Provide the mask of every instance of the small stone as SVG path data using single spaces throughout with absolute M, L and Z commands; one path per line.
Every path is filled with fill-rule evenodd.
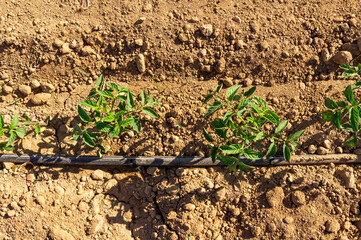
M 233 21 L 237 23 L 241 23 L 241 18 L 238 16 L 234 16 L 232 19 Z
M 28 175 L 27 173 L 26 180 L 30 182 L 34 182 L 36 179 L 35 174 L 33 173 L 29 173 Z
M 340 64 L 345 64 L 349 63 L 352 59 L 352 54 L 350 52 L 346 51 L 341 51 L 339 52 L 333 56 L 332 60 L 337 64 L 342 65 Z
M 61 39 L 55 39 L 53 43 L 54 46 L 58 48 L 62 47 L 64 43 Z
M 259 45 L 259 49 L 262 51 L 267 50 L 269 47 L 269 45 L 267 41 L 262 41 Z
M 77 48 L 78 44 L 76 40 L 74 39 L 69 45 L 69 47 L 73 49 L 76 48 Z
M 104 218 L 100 215 L 96 215 L 92 220 L 90 224 L 90 225 L 87 230 L 87 234 L 91 235 L 92 234 L 99 232 L 102 227 L 104 223 Z
M 285 223 L 290 224 L 291 224 L 295 221 L 294 220 L 292 217 L 288 216 L 283 219 Z
M 210 24 L 204 24 L 206 25 L 202 25 L 200 28 L 200 30 L 203 36 L 208 37 L 212 35 L 213 31 L 213 26 Z
M 74 238 L 71 234 L 57 226 L 55 227 L 50 228 L 48 235 L 48 237 L 52 240 L 74 240 Z
M 321 60 L 325 63 L 326 63 L 330 60 L 330 56 L 329 52 L 327 48 L 325 48 L 321 50 Z
M 205 57 L 207 54 L 207 50 L 203 48 L 203 50 L 202 48 L 198 54 L 199 57 Z
M 31 81 L 30 86 L 32 89 L 35 89 L 41 86 L 40 82 L 34 79 L 34 80 Z
M 148 167 L 146 171 L 147 173 L 148 174 L 152 176 L 153 176 L 158 172 L 158 168 L 156 167 Z
M 230 209 L 231 214 L 235 217 L 239 216 L 241 213 L 241 212 L 240 208 L 236 208 L 234 207 Z
M 13 200 L 10 204 L 10 208 L 14 210 L 18 209 L 19 207 L 18 203 L 14 201 Z
M 6 213 L 7 217 L 14 217 L 16 215 L 16 211 L 14 210 L 10 210 Z
M 243 85 L 246 87 L 247 87 L 251 86 L 253 82 L 252 79 L 248 78 L 247 78 L 243 81 Z
M 274 187 L 276 188 L 272 189 L 266 193 L 266 198 L 268 203 L 272 208 L 275 207 L 280 206 L 282 204 L 284 197 L 284 192 L 282 188 L 280 187 Z
M 246 46 L 246 44 L 243 40 L 239 39 L 236 41 L 236 47 L 238 48 L 242 48 Z
M 324 155 L 328 154 L 328 149 L 324 147 L 318 147 L 317 152 L 319 155 Z
M 39 94 L 35 94 L 31 99 L 31 103 L 35 105 L 39 105 L 46 104 L 50 99 L 51 98 L 51 94 L 49 93 L 37 93 Z
M 136 45 L 141 47 L 142 45 L 143 47 L 144 41 L 143 43 L 143 39 L 136 39 L 134 42 Z
M 223 187 L 220 188 L 216 191 L 214 195 L 217 201 L 223 201 L 226 197 L 226 189 Z
M 83 212 L 87 211 L 89 207 L 87 203 L 82 201 L 82 202 L 79 203 L 78 208 L 79 210 Z
M 145 62 L 145 58 L 143 54 L 139 54 L 136 59 L 136 61 L 137 67 L 139 72 L 144 73 L 146 70 Z
M 222 80 L 222 81 L 225 87 L 229 87 L 233 86 L 233 78 L 229 77 L 227 77 Z
M 72 49 L 71 51 L 70 44 L 68 43 L 64 43 L 61 48 L 60 51 L 62 54 L 67 54 L 71 53 Z
M 2 165 L 5 169 L 9 170 L 13 168 L 14 168 L 15 164 L 11 162 L 3 162 Z
M 5 72 L 1 72 L 0 74 L 0 78 L 3 80 L 5 80 L 9 79 L 9 75 Z
M 9 86 L 5 85 L 2 87 L 2 89 L 5 94 L 9 94 L 13 92 L 13 88 Z
M 44 206 L 46 202 L 45 198 L 43 197 L 45 196 L 40 195 L 36 197 L 36 201 L 39 205 Z
M 18 89 L 20 93 L 24 96 L 27 96 L 31 94 L 31 90 L 32 91 L 30 86 L 24 85 L 20 85 Z
M 104 172 L 103 171 L 98 169 L 99 170 L 95 170 L 91 175 L 91 178 L 94 180 L 103 180 L 104 176 Z
M 343 151 L 342 147 L 338 146 L 337 148 L 336 146 L 335 152 L 341 154 L 343 153 Z M 361 153 L 361 152 L 360 151 L 360 153 Z
M 55 91 L 55 88 L 53 84 L 49 83 L 43 83 L 45 84 L 41 84 L 41 88 L 43 92 L 47 93 L 51 93 Z
M 262 229 L 258 226 L 255 226 L 251 227 L 251 232 L 254 237 L 260 237 L 262 234 Z
M 224 72 L 226 65 L 226 60 L 224 58 L 220 58 L 220 59 L 216 61 L 215 68 L 216 72 L 220 73 Z
M 180 35 L 179 33 L 178 39 L 182 42 L 187 42 L 189 40 L 186 34 L 182 33 Z
M 65 190 L 61 187 L 60 186 L 56 186 L 55 188 L 55 192 L 60 195 L 64 195 Z
M 337 172 L 343 181 L 344 186 L 347 188 L 355 188 L 355 178 L 353 168 L 349 167 L 345 167 L 345 168 Z
M 323 146 L 328 149 L 330 149 L 332 144 L 331 143 L 329 140 L 324 140 L 323 142 Z
M 180 167 L 181 168 L 177 168 L 175 172 L 178 177 L 186 176 L 185 175 L 186 172 L 184 168 Z
M 308 148 L 308 152 L 309 154 L 313 154 L 317 151 L 317 147 L 314 145 L 309 145 Z
M 291 197 L 292 201 L 296 206 L 300 206 L 305 204 L 306 202 L 306 198 L 304 193 L 300 191 L 296 191 L 294 192 L 293 192 Z
M 325 224 L 325 229 L 327 232 L 334 233 L 338 232 L 340 229 L 340 225 L 337 220 L 333 219 L 329 220 L 327 220 Z
M 188 203 L 183 206 L 184 210 L 189 211 L 194 211 L 196 207 L 195 205 L 191 203 Z
M 81 50 L 81 54 L 84 56 L 95 55 L 96 53 L 94 49 L 90 46 L 84 46 Z

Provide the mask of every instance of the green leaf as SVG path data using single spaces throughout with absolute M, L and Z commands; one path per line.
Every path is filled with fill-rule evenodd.
M 334 111 L 328 110 L 322 112 L 322 117 L 324 120 L 325 121 L 331 121 L 333 117 L 334 113 L 332 112 Z
M 153 96 L 150 92 L 147 103 L 147 106 L 152 107 L 154 106 L 154 103 Z
M 26 133 L 26 128 L 24 127 L 19 127 L 15 129 L 15 131 L 18 137 L 20 137 L 22 139 L 25 137 Z
M 344 95 L 348 102 L 350 102 L 352 104 L 356 103 L 355 102 L 355 100 L 351 86 L 348 86 L 344 91 Z
M 353 77 L 357 75 L 357 72 L 356 71 L 352 69 L 347 69 L 349 70 L 345 70 L 342 74 L 341 77 L 344 78 Z
M 274 156 L 277 152 L 277 147 L 275 143 L 273 142 L 272 142 L 268 149 L 267 154 L 266 152 L 266 157 L 267 159 Z
M 274 120 L 272 122 L 271 119 L 267 118 L 268 120 L 276 125 L 280 123 L 280 118 L 273 110 L 267 109 L 266 114 L 264 117 L 271 115 L 272 116 Z
M 97 107 L 97 103 L 93 100 L 86 100 L 79 103 L 80 104 L 87 107 L 91 108 L 95 108 Z
M 343 101 L 339 101 L 336 103 L 338 107 L 344 108 L 348 106 L 347 102 Z
M 325 100 L 325 106 L 330 109 L 334 109 L 338 107 L 337 103 L 333 100 L 329 98 L 326 97 Z
M 0 139 L 2 137 L 4 133 L 3 129 L 0 129 Z
M 235 154 L 242 153 L 243 149 L 242 145 L 238 144 L 231 144 L 229 145 L 222 145 L 219 149 L 226 154 Z
M 111 131 L 109 137 L 112 138 L 113 138 L 119 135 L 120 133 L 120 129 L 119 125 L 115 125 L 115 126 Z
M 0 129 L 3 129 L 4 127 L 4 121 L 2 116 L 0 113 Z
M 215 162 L 217 157 L 218 147 L 212 147 L 210 153 L 212 161 L 213 162 Z
M 110 90 L 105 90 L 103 91 L 99 91 L 98 93 L 99 95 L 104 97 L 113 99 L 115 98 L 113 94 Z
M 244 96 L 249 97 L 256 91 L 256 87 L 254 87 L 256 86 L 252 87 L 243 94 Z
M 352 125 L 350 123 L 346 123 L 341 125 L 341 129 L 351 132 L 354 132 Z
M 102 122 L 95 122 L 95 125 L 96 129 L 102 132 L 109 133 L 114 127 L 112 125 Z
M 352 127 L 355 132 L 359 130 L 359 111 L 357 106 L 354 106 L 353 108 L 352 106 L 349 117 L 350 121 Z
M 246 147 L 248 148 L 244 148 L 244 155 L 247 159 L 254 160 L 260 159 L 265 155 L 261 152 L 253 149 Z
M 91 122 L 92 119 L 91 118 L 82 107 L 78 106 L 78 112 L 80 119 L 84 122 Z
M 87 131 L 86 130 L 83 134 L 83 139 L 86 145 L 88 145 L 90 147 L 94 148 L 96 145 L 92 139 Z
M 357 81 L 357 82 L 351 85 L 351 89 L 353 90 L 358 88 L 361 87 L 361 81 Z
M 292 142 L 290 145 L 292 149 L 292 153 L 293 152 L 301 145 L 301 143 L 297 142 Z
M 298 139 L 304 134 L 305 130 L 300 130 L 302 131 L 299 131 L 295 133 L 287 138 L 287 141 L 294 141 Z
M 158 115 L 152 108 L 146 107 L 142 109 L 142 112 L 149 116 L 153 118 L 157 118 L 158 116 Z
M 245 98 L 247 99 L 243 99 L 239 104 L 237 107 L 238 110 L 241 110 L 247 106 L 251 101 L 251 99 L 249 98 Z
M 263 109 L 266 109 L 267 107 L 267 102 L 261 98 L 257 96 L 253 96 L 254 99 L 261 105 Z
M 92 88 L 88 96 L 86 97 L 89 99 L 95 97 L 97 95 L 97 91 L 94 87 L 93 90 Z
M 104 116 L 103 121 L 107 122 L 111 122 L 115 121 L 115 116 L 113 115 L 109 115 L 105 117 Z
M 283 155 L 286 161 L 287 160 L 289 163 L 291 158 L 291 153 L 289 148 L 286 144 L 285 142 L 283 145 Z
M 135 106 L 134 100 L 131 92 L 129 91 L 128 90 L 126 102 L 127 104 L 127 110 L 131 111 Z
M 212 94 L 208 94 L 210 95 L 207 95 L 203 103 L 205 104 L 212 99 L 213 99 L 214 95 Z
M 103 86 L 104 82 L 104 79 L 102 73 L 98 78 L 96 84 L 98 90 L 101 90 Z
M 210 142 L 214 142 L 214 140 L 209 134 L 206 130 L 207 129 L 203 128 L 203 134 L 206 140 Z
M 223 84 L 221 84 L 217 86 L 216 85 L 215 92 L 219 93 L 223 87 Z
M 208 108 L 204 116 L 205 117 L 206 117 L 214 113 L 214 112 L 218 110 L 222 107 L 222 103 L 218 101 L 216 101 L 212 103 Z
M 147 99 L 146 93 L 143 91 L 141 91 L 141 103 L 143 107 L 146 103 Z
M 253 167 L 248 165 L 242 162 L 240 162 L 239 161 L 238 166 L 237 168 L 241 171 L 249 170 L 255 168 Z
M 226 112 L 223 118 L 223 122 L 226 123 L 228 122 L 231 117 L 235 114 L 233 111 L 229 111 L 227 112 Z
M 352 67 L 348 64 L 342 64 L 338 67 L 344 70 L 348 70 Z
M 240 88 L 242 86 L 238 85 L 235 85 L 227 89 L 226 94 L 227 97 L 229 101 L 232 101 L 234 97 L 237 93 L 237 92 Z
M 9 127 L 10 130 L 16 128 L 19 122 L 19 120 L 17 116 L 17 114 L 14 114 L 13 120 L 12 121 Z
M 134 130 L 139 133 L 141 129 L 141 121 L 138 119 L 134 119 L 133 124 L 132 122 L 131 126 L 133 129 Z
M 265 118 L 271 122 L 272 123 L 276 125 L 279 124 L 279 120 L 278 122 L 277 119 L 275 119 L 273 115 L 267 114 L 263 116 Z
M 237 160 L 238 162 L 238 158 L 230 156 L 217 155 L 217 158 L 225 165 L 230 165 L 234 164 Z
M 256 141 L 264 139 L 266 136 L 266 134 L 262 132 L 259 132 L 254 139 Z
M 97 152 L 97 157 L 102 158 L 103 158 L 103 156 L 100 149 L 98 149 Z
M 357 138 L 354 136 L 351 137 L 345 141 L 342 145 L 345 146 L 347 146 L 351 148 L 356 148 L 357 144 Z
M 219 118 L 216 119 L 209 124 L 213 127 L 213 128 L 218 129 L 226 127 L 226 126 L 223 120 Z
M 123 121 L 119 121 L 118 124 L 119 126 L 124 127 L 132 125 L 135 120 L 134 118 L 129 118 Z
M 114 90 L 118 93 L 122 92 L 123 89 L 118 85 L 115 83 L 106 83 L 107 86 Z
M 281 123 L 277 126 L 275 130 L 275 134 L 279 134 L 280 133 L 285 129 L 288 124 L 288 122 L 289 121 L 285 120 L 281 122 L 279 122 Z
M 14 131 L 10 131 L 10 135 L 7 142 L 6 143 L 5 147 L 9 147 L 16 139 L 17 136 L 15 132 Z
M 341 126 L 341 121 L 342 115 L 341 111 L 337 111 L 332 117 L 331 121 L 333 122 L 333 123 L 337 128 L 338 129 L 340 130 Z

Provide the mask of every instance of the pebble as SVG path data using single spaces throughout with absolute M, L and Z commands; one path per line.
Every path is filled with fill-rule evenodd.
M 233 78 L 229 77 L 227 77 L 222 80 L 223 84 L 225 87 L 229 87 L 233 86 Z
M 55 91 L 55 88 L 53 84 L 49 83 L 43 83 L 42 85 L 41 83 L 41 88 L 43 92 L 47 93 L 51 93 Z
M 58 186 L 55 187 L 55 192 L 60 195 L 63 195 L 65 191 L 62 187 Z
M 69 45 L 69 47 L 73 49 L 77 47 L 78 45 L 77 41 L 74 39 Z
M 194 211 L 196 207 L 195 205 L 191 203 L 188 203 L 183 206 L 184 210 L 189 211 Z
M 337 53 L 333 56 L 332 60 L 337 64 L 342 65 L 340 64 L 345 64 L 349 63 L 352 59 L 352 54 L 350 52 L 346 51 L 341 51 Z
M 241 23 L 241 18 L 238 16 L 234 16 L 232 19 L 233 21 L 237 23 Z
M 99 170 L 95 170 L 91 175 L 91 178 L 94 180 L 103 180 L 104 176 L 104 172 L 103 171 L 98 169 Z
M 57 227 L 54 227 L 50 228 L 48 235 L 49 238 L 53 240 L 75 240 L 75 239 L 71 234 L 64 230 L 59 227 L 55 226 Z
M 3 162 L 2 165 L 5 169 L 9 170 L 13 168 L 15 165 L 14 163 L 10 162 Z
M 220 59 L 216 61 L 215 68 L 216 72 L 220 73 L 224 72 L 226 65 L 226 60 L 224 58 L 220 58 Z
M 148 167 L 146 171 L 147 173 L 148 174 L 152 176 L 153 176 L 158 172 L 158 168 L 156 167 Z
M 329 52 L 327 48 L 325 48 L 321 50 L 321 60 L 325 63 L 326 63 L 330 60 L 330 56 Z
M 308 152 L 309 154 L 313 154 L 317 151 L 317 147 L 314 145 L 309 145 L 308 148 Z
M 31 103 L 35 105 L 39 105 L 46 104 L 50 99 L 51 98 L 51 94 L 49 93 L 37 93 L 39 94 L 35 94 L 31 99 Z
M 214 195 L 217 201 L 223 201 L 225 199 L 226 195 L 226 189 L 223 187 L 219 188 L 215 193 L 215 195 Z
M 96 53 L 94 49 L 90 46 L 84 46 L 81 50 L 81 54 L 84 56 L 95 55 Z
M 8 210 L 6 214 L 7 216 L 8 217 L 14 217 L 16 215 L 16 211 L 14 210 L 9 210 L 9 212 Z
M 5 94 L 9 94 L 13 92 L 13 88 L 9 86 L 5 85 L 2 87 L 2 89 Z
M 338 232 L 340 229 L 340 225 L 337 220 L 333 219 L 329 220 L 327 220 L 325 224 L 325 229 L 327 232 L 334 233 Z
M 330 149 L 332 145 L 330 141 L 328 140 L 324 140 L 323 142 L 323 146 L 328 149 Z
M 296 206 L 300 206 L 305 204 L 306 202 L 306 198 L 304 193 L 300 191 L 296 191 L 294 192 L 293 192 L 291 197 L 292 201 Z
M 258 226 L 255 226 L 251 227 L 251 232 L 254 237 L 260 237 L 262 234 L 262 229 Z
M 355 188 L 355 178 L 353 168 L 349 167 L 346 167 L 346 168 L 342 170 L 339 172 L 340 176 L 341 177 L 346 188 Z
M 92 234 L 99 232 L 102 227 L 104 223 L 104 218 L 100 215 L 96 215 L 91 221 L 90 225 L 87 230 L 87 234 L 91 235 Z
M 40 82 L 39 81 L 34 79 L 34 80 L 31 81 L 30 86 L 32 89 L 35 89 L 41 86 Z
M 34 182 L 36 179 L 35 174 L 33 173 L 29 173 L 28 175 L 27 173 L 26 180 L 30 182 Z
M 139 72 L 144 73 L 146 70 L 145 62 L 145 58 L 143 54 L 139 54 L 136 58 L 136 62 L 137 66 Z
M 20 85 L 18 89 L 20 93 L 24 96 L 26 96 L 30 95 L 31 91 L 32 91 L 30 86 L 24 85 Z
M 338 146 L 337 148 L 336 146 L 335 152 L 341 154 L 343 153 L 343 151 L 342 147 Z
M 53 43 L 54 46 L 58 48 L 62 47 L 64 43 L 61 39 L 55 39 Z
M 136 39 L 134 42 L 136 45 L 141 47 L 141 45 L 142 47 L 144 43 L 143 39 Z
M 328 149 L 324 147 L 320 146 L 322 147 L 318 147 L 317 152 L 319 155 L 324 155 L 328 154 Z
M 266 193 L 266 198 L 268 203 L 272 208 L 275 207 L 280 206 L 282 204 L 284 197 L 284 192 L 282 188 L 280 187 L 274 187 L 276 188 L 272 189 Z
M 207 54 L 207 50 L 203 48 L 204 49 L 201 49 L 198 55 L 200 56 L 198 57 L 205 57 Z
M 186 34 L 182 33 L 180 35 L 179 33 L 178 39 L 182 42 L 187 42 L 189 40 Z
M 112 179 L 108 180 L 106 183 L 105 181 L 104 187 L 104 191 L 107 192 L 112 189 L 112 190 L 114 189 L 115 191 L 117 184 L 118 186 L 118 181 L 115 179 Z
M 247 87 L 251 86 L 253 82 L 252 79 L 248 78 L 247 78 L 243 81 L 243 85 Z
M 269 47 L 269 43 L 266 41 L 262 41 L 259 46 L 260 50 L 263 51 L 268 49 Z
M 203 36 L 208 37 L 212 35 L 213 31 L 213 26 L 210 24 L 204 24 L 206 25 L 202 25 L 200 28 L 200 30 Z
M 43 197 L 45 196 L 40 195 L 36 197 L 36 201 L 39 205 L 44 206 L 46 202 L 45 198 Z
M 79 210 L 84 212 L 88 210 L 88 204 L 87 203 L 82 201 L 82 202 L 79 203 L 78 208 Z
M 3 80 L 5 80 L 9 79 L 9 75 L 5 72 L 1 72 L 0 74 L 0 78 Z

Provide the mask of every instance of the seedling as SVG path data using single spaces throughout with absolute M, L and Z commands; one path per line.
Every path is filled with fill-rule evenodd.
M 160 108 L 160 99 L 155 102 L 151 93 L 147 95 L 144 91 L 142 91 L 139 98 L 141 99 L 140 104 L 137 105 L 136 100 L 138 99 L 133 92 L 114 83 L 105 83 L 103 76 L 101 74 L 96 83 L 96 87 L 91 90 L 85 101 L 82 101 L 78 107 L 78 114 L 83 123 L 83 126 L 76 125 L 73 132 L 72 139 L 80 142 L 84 141 L 85 144 L 93 148 L 98 148 L 97 153 L 98 157 L 102 157 L 102 153 L 105 153 L 105 149 L 101 142 L 107 138 L 113 138 L 126 131 L 130 131 L 132 129 L 138 133 L 141 131 L 141 121 L 139 118 L 139 113 L 142 113 L 154 118 L 158 117 L 157 113 L 153 110 L 156 103 Z M 93 109 L 89 115 L 80 105 Z
M 222 118 L 217 118 L 210 123 L 210 127 L 214 133 L 214 137 L 210 135 L 204 127 L 203 130 L 203 136 L 211 143 L 209 146 L 212 160 L 214 163 L 217 159 L 234 171 L 251 169 L 252 167 L 242 162 L 239 158 L 244 157 L 250 160 L 256 160 L 264 157 L 268 159 L 277 153 L 277 142 L 282 144 L 283 155 L 286 160 L 290 161 L 291 155 L 300 144 L 297 140 L 302 136 L 304 130 L 299 131 L 288 137 L 284 140 L 281 135 L 288 124 L 287 120 L 281 121 L 279 116 L 272 110 L 268 108 L 267 102 L 261 98 L 253 95 L 257 87 L 252 87 L 247 91 L 243 90 L 240 94 L 236 94 L 242 86 L 236 85 L 227 89 L 225 97 L 220 94 L 223 85 L 218 85 L 213 93 L 207 95 L 204 103 L 214 100 L 209 106 L 204 116 L 209 117 L 221 108 L 229 109 Z M 274 126 L 272 131 L 268 130 L 264 127 L 266 123 Z
M 356 148 L 358 139 L 361 139 L 359 135 L 360 131 L 360 127 L 359 122 L 361 111 L 361 99 L 357 99 L 354 94 L 354 90 L 361 87 L 361 81 L 357 81 L 357 82 L 353 84 L 346 87 L 343 92 L 346 101 L 337 101 L 337 102 L 330 98 L 325 97 L 325 105 L 329 110 L 322 112 L 322 116 L 325 121 L 330 121 L 335 125 L 338 130 L 344 130 L 351 133 L 351 137 L 346 140 L 343 144 L 343 146 L 347 146 L 351 148 Z M 346 70 L 342 73 L 341 77 L 345 78 L 350 77 L 356 77 L 361 80 L 359 73 L 361 70 L 361 63 L 356 67 L 351 66 L 347 64 L 344 64 L 339 67 L 344 70 Z M 348 114 L 348 118 L 346 117 Z
M 12 143 L 18 138 L 24 138 L 26 134 L 26 128 L 23 126 L 19 126 L 19 121 L 18 117 L 15 113 L 14 116 L 9 126 L 5 126 L 4 121 L 2 115 L 0 115 L 0 137 L 6 136 L 8 138 L 4 141 L 0 143 L 0 150 L 3 151 L 11 151 L 15 149 L 12 145 Z

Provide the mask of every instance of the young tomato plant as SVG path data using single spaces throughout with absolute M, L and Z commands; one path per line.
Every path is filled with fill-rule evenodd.
M 240 157 L 244 157 L 250 160 L 256 160 L 264 157 L 269 158 L 273 156 L 277 153 L 277 142 L 282 143 L 283 155 L 286 160 L 290 162 L 291 154 L 300 144 L 297 140 L 302 136 L 304 130 L 299 131 L 290 136 L 285 139 L 281 138 L 281 134 L 288 124 L 287 120 L 281 121 L 279 116 L 272 110 L 268 108 L 267 102 L 261 98 L 253 95 L 257 87 L 253 87 L 246 91 L 242 90 L 241 94 L 237 94 L 241 86 L 238 85 L 230 87 L 226 92 L 226 97 L 220 94 L 223 85 L 216 86 L 215 91 L 207 96 L 204 103 L 214 100 L 209 106 L 204 116 L 207 117 L 211 115 L 221 108 L 227 108 L 227 111 L 222 118 L 217 118 L 210 123 L 212 130 L 216 135 L 214 139 L 204 127 L 203 131 L 203 135 L 210 143 L 210 154 L 213 162 L 219 160 L 233 171 L 240 170 L 246 170 L 252 167 L 242 162 Z M 272 133 L 266 132 L 264 125 L 267 123 L 274 126 Z
M 19 126 L 19 121 L 18 117 L 15 113 L 14 116 L 9 126 L 5 126 L 4 121 L 2 115 L 0 115 L 0 137 L 6 136 L 6 140 L 1 142 L 0 143 L 0 150 L 3 151 L 10 151 L 14 150 L 12 143 L 18 138 L 24 138 L 26 134 L 26 128 L 23 126 Z
M 356 148 L 357 144 L 357 140 L 361 138 L 359 135 L 360 131 L 360 127 L 359 122 L 361 111 L 361 99 L 357 99 L 353 91 L 361 86 L 361 81 L 357 81 L 357 82 L 353 84 L 346 87 L 343 92 L 346 101 L 337 101 L 337 102 L 330 98 L 325 97 L 325 105 L 329 110 L 322 111 L 322 116 L 325 121 L 331 121 L 335 125 L 338 130 L 344 130 L 350 133 L 351 137 L 344 142 L 342 146 L 347 146 L 351 148 Z M 351 66 L 347 64 L 344 64 L 339 67 L 344 70 L 345 70 L 341 76 L 341 77 L 345 78 L 350 77 L 356 77 L 361 80 L 359 73 L 361 70 L 361 63 L 356 67 Z
M 154 101 L 152 94 L 147 95 L 143 90 L 140 95 L 141 102 L 139 107 L 136 102 L 135 94 L 126 88 L 121 87 L 114 83 L 105 83 L 103 76 L 101 74 L 96 83 L 96 87 L 91 90 L 86 100 L 79 103 L 78 110 L 79 117 L 84 123 L 83 127 L 76 125 L 73 132 L 72 139 L 80 142 L 84 141 L 85 144 L 93 148 L 98 148 L 97 153 L 98 157 L 102 157 L 102 153 L 105 153 L 105 149 L 101 142 L 108 137 L 113 138 L 124 132 L 132 129 L 137 132 L 140 132 L 141 128 L 141 122 L 139 118 L 139 113 L 143 113 L 153 118 L 159 117 L 153 108 L 156 103 L 160 107 L 160 100 Z M 89 115 L 80 105 L 90 108 L 92 111 Z

